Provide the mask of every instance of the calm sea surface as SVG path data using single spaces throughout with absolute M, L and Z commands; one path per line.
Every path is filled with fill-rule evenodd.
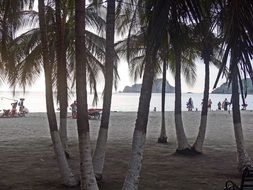
M 0 110 L 5 109 L 10 109 L 13 99 L 25 98 L 24 105 L 28 108 L 30 112 L 46 112 L 46 105 L 45 96 L 44 92 L 27 92 L 24 94 L 21 92 L 16 92 L 13 98 L 12 92 L 0 92 Z M 113 93 L 112 104 L 111 111 L 137 111 L 139 99 L 139 93 Z M 182 93 L 182 110 L 185 111 L 187 110 L 186 103 L 191 96 L 192 100 L 193 98 L 194 108 L 195 109 L 201 110 L 201 101 L 204 96 L 200 93 Z M 230 94 L 209 94 L 212 101 L 212 110 L 216 110 L 218 102 L 220 101 L 222 102 L 226 97 L 229 101 L 231 96 Z M 161 93 L 153 93 L 150 106 L 150 110 L 152 110 L 155 106 L 158 112 L 161 110 Z M 166 105 L 165 107 L 166 111 L 174 111 L 174 104 L 175 96 L 172 92 L 171 94 L 166 94 Z M 98 108 L 102 108 L 102 94 L 99 94 L 99 100 L 97 106 L 92 105 L 93 96 L 90 93 L 88 96 L 88 107 L 91 108 L 95 107 Z M 246 101 L 248 105 L 247 110 L 253 110 L 253 95 L 247 95 Z M 73 95 L 69 97 L 69 105 L 75 100 L 75 96 Z M 58 106 L 55 101 L 55 108 L 58 108 Z

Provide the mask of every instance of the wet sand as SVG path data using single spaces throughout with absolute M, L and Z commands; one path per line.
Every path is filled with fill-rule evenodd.
M 240 176 L 237 170 L 236 149 L 233 130 L 232 115 L 222 111 L 210 111 L 208 119 L 208 125 L 206 139 L 204 146 L 204 154 L 195 156 L 182 156 L 175 154 L 176 144 L 175 130 L 173 112 L 166 112 L 166 125 L 169 144 L 157 144 L 157 139 L 160 133 L 161 113 L 156 111 L 150 113 L 143 163 L 141 173 L 139 189 L 144 190 L 217 190 L 223 189 L 226 180 L 230 178 L 239 184 Z M 56 161 L 51 143 L 46 115 L 45 113 L 32 113 L 24 118 L 0 118 L 0 190 L 51 190 L 70 189 L 77 190 L 80 188 L 65 188 L 61 183 Z M 136 113 L 132 112 L 113 112 L 111 116 L 109 138 L 107 149 L 107 154 L 104 171 L 103 182 L 99 184 L 101 189 L 106 190 L 120 190 L 126 174 L 131 147 L 133 130 L 136 117 Z M 79 175 L 79 158 L 77 140 L 76 120 L 68 119 L 68 125 L 69 145 L 72 156 L 69 161 L 74 173 Z M 200 117 L 200 112 L 183 112 L 184 127 L 190 144 L 194 142 L 198 129 Z M 245 143 L 249 153 L 253 158 L 253 112 L 249 111 L 243 111 L 242 115 Z M 99 127 L 100 120 L 90 120 L 90 129 L 92 147 L 94 147 Z

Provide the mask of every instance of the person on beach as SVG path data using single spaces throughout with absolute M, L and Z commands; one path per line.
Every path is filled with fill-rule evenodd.
M 193 107 L 194 109 L 193 102 L 193 101 L 191 97 L 190 97 L 186 105 L 187 105 L 188 111 L 192 111 Z
M 12 108 L 11 112 L 11 116 L 15 116 L 17 112 L 16 109 L 17 111 L 16 107 L 17 109 L 18 102 L 16 99 L 15 102 L 11 103 Z
M 224 111 L 227 111 L 228 109 L 228 105 L 230 105 L 226 97 L 222 104 Z
M 72 108 L 70 108 L 72 112 L 72 118 L 75 119 L 77 118 L 77 101 L 75 101 L 69 106 Z
M 221 110 L 221 102 L 219 101 L 217 105 L 218 106 L 218 110 Z
M 208 101 L 208 109 L 211 110 L 211 108 L 212 102 L 210 98 Z
M 24 117 L 26 113 L 27 115 L 29 113 L 29 111 L 26 107 L 25 109 L 24 102 L 25 99 L 24 98 L 20 98 L 20 100 L 18 104 L 19 108 L 19 110 L 18 114 L 20 117 Z
M 24 107 L 24 101 L 25 99 L 24 98 L 20 98 L 20 100 L 18 104 L 19 108 L 19 112 L 22 113 L 23 113 Z

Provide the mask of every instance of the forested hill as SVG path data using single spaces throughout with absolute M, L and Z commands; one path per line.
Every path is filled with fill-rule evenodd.
M 122 91 L 125 93 L 139 93 L 141 90 L 141 85 L 143 84 L 135 84 L 131 86 L 125 86 L 124 90 Z M 152 93 L 161 93 L 162 89 L 162 79 L 156 79 L 154 82 L 152 90 Z M 174 87 L 170 85 L 168 81 L 166 81 L 166 93 L 173 93 L 175 92 L 175 88 Z
M 218 87 L 212 91 L 212 93 L 217 94 L 230 94 L 232 90 L 231 85 L 230 86 L 228 89 L 228 83 L 224 83 L 219 87 Z M 246 80 L 247 84 L 247 93 L 249 94 L 253 94 L 253 88 L 251 79 L 247 78 Z M 242 82 L 245 89 L 245 80 L 242 81 Z

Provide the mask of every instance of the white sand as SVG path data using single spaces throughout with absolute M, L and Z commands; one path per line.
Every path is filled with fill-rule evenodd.
M 150 112 L 147 134 L 147 143 L 145 151 L 141 178 L 140 189 L 149 190 L 157 189 L 164 190 L 169 189 L 171 190 L 222 189 L 226 179 L 230 177 L 240 179 L 236 169 L 236 149 L 233 130 L 232 118 L 232 114 L 222 111 L 210 111 L 208 117 L 207 134 L 204 149 L 205 154 L 203 157 L 189 158 L 179 157 L 173 156 L 176 146 L 174 119 L 173 112 L 166 112 L 166 125 L 169 145 L 159 145 L 156 143 L 160 133 L 161 116 L 161 112 Z M 48 147 L 51 143 L 47 118 L 45 113 L 30 113 L 27 117 L 21 118 L 0 118 L 0 190 L 16 189 L 20 190 L 31 189 L 44 189 L 57 190 L 62 188 L 59 184 L 59 175 L 52 149 Z M 109 133 L 108 153 L 105 168 L 106 177 L 102 188 L 107 190 L 120 189 L 123 182 L 128 162 L 130 151 L 133 131 L 136 118 L 136 112 L 112 112 Z M 193 143 L 197 135 L 200 117 L 201 112 L 183 112 L 183 118 L 185 130 L 190 143 Z M 244 111 L 242 114 L 242 119 L 245 143 L 250 155 L 253 156 L 253 111 Z M 78 166 L 77 135 L 76 120 L 72 119 L 68 119 L 68 132 L 70 143 L 70 148 L 74 155 L 71 161 L 76 173 L 78 173 Z M 90 120 L 90 133 L 93 146 L 95 142 L 99 128 L 100 120 Z
M 7 141 L 40 138 L 50 138 L 49 133 L 48 121 L 47 120 L 46 113 L 29 113 L 26 117 L 20 118 L 0 118 L 0 141 Z M 221 140 L 224 144 L 219 146 L 225 146 L 229 144 L 234 144 L 234 139 L 232 119 L 232 114 L 222 111 L 210 111 L 208 117 L 208 121 L 206 141 L 209 146 L 212 146 L 212 141 L 218 142 Z M 134 127 L 137 113 L 133 112 L 112 112 L 110 124 L 109 141 L 124 140 L 131 142 Z M 184 127 L 190 142 L 192 142 L 196 137 L 200 120 L 200 112 L 183 112 Z M 161 112 L 150 112 L 147 134 L 148 140 L 152 141 L 157 139 L 160 133 L 161 117 Z M 242 120 L 244 133 L 246 142 L 251 139 L 253 132 L 253 111 L 244 111 L 242 114 Z M 166 112 L 166 128 L 169 141 L 175 142 L 175 134 L 174 117 L 173 112 Z M 77 139 L 76 120 L 69 118 L 68 121 L 68 134 L 70 139 Z M 96 139 L 99 127 L 100 120 L 90 120 L 90 131 L 92 141 Z

